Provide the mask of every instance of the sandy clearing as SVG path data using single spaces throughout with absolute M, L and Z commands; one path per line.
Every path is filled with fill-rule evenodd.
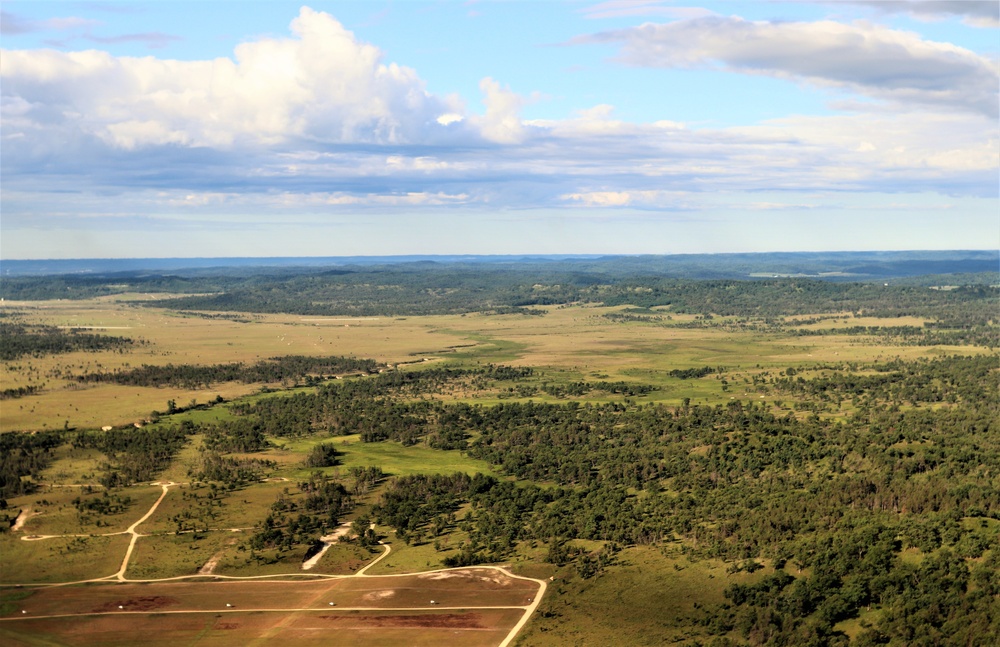
M 382 600 L 394 597 L 396 594 L 395 590 L 388 589 L 386 590 L 379 590 L 370 592 L 364 595 L 362 599 L 369 601 L 373 601 Z
M 351 523 L 343 523 L 330 534 L 321 537 L 320 540 L 324 543 L 323 547 L 319 552 L 302 563 L 302 570 L 310 570 L 318 564 L 322 557 L 332 544 L 350 532 L 351 527 Z
M 42 514 L 40 513 L 33 512 L 31 507 L 29 505 L 28 507 L 21 509 L 14 523 L 10 528 L 11 532 L 17 532 L 23 527 L 29 518 Z
M 226 552 L 227 548 L 223 548 L 217 552 L 199 569 L 198 574 L 203 575 L 209 575 L 213 573 L 219 562 Z M 236 544 L 236 539 L 234 538 L 226 541 L 226 547 Z
M 491 582 L 503 586 L 511 586 L 511 579 L 504 576 L 498 571 L 492 571 L 485 573 L 468 570 L 450 570 L 419 574 L 418 579 L 437 580 L 442 580 L 456 578 L 474 579 L 482 581 Z

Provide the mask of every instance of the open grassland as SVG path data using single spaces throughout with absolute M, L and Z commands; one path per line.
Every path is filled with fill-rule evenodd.
M 329 646 L 333 635 L 338 643 L 359 647 L 385 647 L 389 645 L 406 645 L 416 647 L 433 647 L 458 643 L 466 647 L 493 647 L 499 644 L 522 614 L 519 610 L 479 609 L 435 611 L 318 611 L 293 614 L 232 611 L 184 614 L 139 613 L 122 616 L 96 616 L 23 621 L 0 623 L 0 640 L 12 647 L 69 644 L 83 646 L 135 646 L 138 635 L 142 637 L 142 644 L 157 647 L 173 647 L 194 642 L 199 645 L 226 647 L 280 644 L 307 647 Z
M 261 511 L 266 510 L 290 483 L 283 481 L 269 481 L 253 484 L 231 491 L 220 491 L 212 497 L 208 487 L 183 483 L 171 489 L 155 512 L 140 528 L 141 532 L 153 534 L 187 529 L 248 530 L 261 519 Z
M 30 510 L 29 515 L 21 530 L 24 535 L 97 535 L 123 532 L 150 507 L 160 494 L 160 488 L 147 486 L 129 488 L 115 493 L 128 501 L 121 510 L 108 514 L 82 512 L 73 502 L 74 498 L 85 501 L 101 499 L 104 495 L 103 488 L 95 488 L 92 493 L 86 493 L 84 488 L 51 486 L 29 495 L 7 500 L 10 507 Z
M 547 647 L 618 645 L 650 646 L 691 639 L 711 640 L 711 635 L 697 630 L 695 621 L 701 618 L 698 607 L 724 602 L 723 591 L 729 584 L 755 581 L 764 574 L 727 574 L 725 564 L 716 560 L 692 561 L 680 554 L 649 547 L 634 547 L 621 552 L 605 576 L 583 581 L 565 570 L 557 572 L 540 606 L 538 615 L 514 645 Z
M 31 583 L 55 583 L 79 581 L 110 576 L 118 571 L 129 543 L 129 535 L 70 537 L 59 537 L 35 541 L 21 540 L 19 536 L 6 533 L 0 535 L 0 584 Z
M 440 568 L 443 566 L 442 560 L 447 556 L 456 553 L 455 548 L 460 545 L 467 537 L 466 533 L 458 532 L 451 533 L 439 540 L 440 550 L 434 546 L 434 542 L 429 540 L 417 542 L 406 543 L 398 539 L 395 534 L 390 532 L 389 535 L 392 552 L 383 559 L 374 564 L 368 573 L 372 575 L 396 575 Z
M 328 440 L 335 444 L 343 453 L 343 467 L 348 468 L 356 466 L 379 465 L 387 474 L 401 476 L 416 474 L 451 474 L 457 472 L 495 474 L 488 462 L 468 457 L 458 450 L 445 451 L 432 449 L 424 445 L 404 446 L 396 442 L 373 443 L 361 443 L 356 436 L 345 436 Z
M 198 638 L 199 643 L 226 645 L 271 644 L 278 640 L 288 640 L 297 645 L 309 645 L 323 633 L 321 644 L 329 644 L 331 630 L 337 631 L 338 642 L 358 636 L 352 644 L 431 644 L 497 645 L 523 614 L 522 608 L 538 593 L 538 584 L 489 569 L 473 568 L 399 577 L 370 577 L 301 582 L 252 582 L 222 581 L 102 585 L 51 588 L 3 593 L 10 599 L 3 607 L 0 633 L 9 644 L 40 644 L 46 640 L 76 644 L 133 644 L 142 629 L 173 642 L 152 642 L 143 639 L 143 644 L 181 644 Z M 224 616 L 229 624 L 222 628 L 216 621 Z
M 143 537 L 137 542 L 126 572 L 126 577 L 135 580 L 156 579 L 196 574 L 215 557 L 224 555 L 226 549 L 243 538 L 240 533 L 224 531 L 192 532 L 180 534 L 160 535 Z
M 344 355 L 369 358 L 390 364 L 432 360 L 427 367 L 443 362 L 478 363 L 507 363 L 534 367 L 550 383 L 596 378 L 651 383 L 661 388 L 646 398 L 676 403 L 685 398 L 722 402 L 730 397 L 715 389 L 670 378 L 669 370 L 709 365 L 751 371 L 824 362 L 860 362 L 899 357 L 904 359 L 956 352 L 981 352 L 971 348 L 878 345 L 849 334 L 797 337 L 733 331 L 718 327 L 683 328 L 698 321 L 691 315 L 677 315 L 664 323 L 618 322 L 604 316 L 624 309 L 587 306 L 546 308 L 546 316 L 500 315 L 467 315 L 383 318 L 304 317 L 291 315 L 234 315 L 234 319 L 209 318 L 157 309 L 137 308 L 122 300 L 103 299 L 77 302 L 62 301 L 4 305 L 22 310 L 25 323 L 96 327 L 96 332 L 126 336 L 146 343 L 121 351 L 28 357 L 0 364 L 0 382 L 7 388 L 45 384 L 41 393 L 7 402 L 0 418 L 0 430 L 82 428 L 127 424 L 148 418 L 153 410 L 164 411 L 169 399 L 181 405 L 212 400 L 218 395 L 230 399 L 259 391 L 260 385 L 224 383 L 201 389 L 126 387 L 112 384 L 80 385 L 68 376 L 143 365 L 249 363 L 280 355 Z M 812 327 L 923 325 L 921 318 L 881 319 L 863 318 L 823 319 Z M 195 416 L 216 417 L 225 413 L 191 413 Z
M 349 608 L 388 609 L 431 607 L 510 607 L 525 606 L 538 590 L 538 584 L 529 580 L 514 578 L 494 569 L 473 567 L 412 575 L 348 577 L 305 581 L 270 580 L 266 581 L 213 580 L 139 583 L 93 584 L 77 586 L 40 588 L 19 602 L 20 608 L 10 608 L 3 617 L 101 613 L 107 611 L 118 611 L 120 605 L 127 611 L 200 611 L 232 608 L 244 611 L 255 609 Z M 154 598 L 158 601 L 153 608 L 143 608 L 142 598 Z
M 67 444 L 59 447 L 54 451 L 53 462 L 42 474 L 42 483 L 52 483 L 61 484 L 65 487 L 72 486 L 99 488 L 98 475 L 101 462 L 107 459 L 99 450 L 91 448 L 78 448 Z

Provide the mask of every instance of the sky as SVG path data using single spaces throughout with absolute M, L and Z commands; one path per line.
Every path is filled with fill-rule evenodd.
M 1000 1 L 886 0 L 693 2 L 684 0 L 356 2 L 64 2 L 3 0 L 0 28 L 0 259 L 448 254 L 658 254 L 727 252 L 1000 249 Z

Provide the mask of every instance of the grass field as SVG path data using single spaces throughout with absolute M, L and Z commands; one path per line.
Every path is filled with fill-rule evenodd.
M 129 542 L 127 534 L 107 537 L 77 537 L 55 538 L 37 541 L 25 541 L 6 532 L 0 536 L 0 583 L 7 585 L 17 583 L 53 583 L 78 581 L 109 576 L 118 571 Z
M 177 644 L 195 639 L 204 644 L 231 645 L 270 644 L 289 639 L 298 645 L 329 644 L 331 630 L 336 631 L 338 642 L 351 640 L 351 644 L 411 644 L 415 645 L 454 644 L 458 635 L 463 645 L 497 645 L 524 612 L 516 607 L 526 606 L 539 589 L 535 582 L 510 577 L 489 569 L 475 568 L 397 577 L 360 577 L 304 582 L 253 582 L 225 581 L 98 585 L 37 589 L 29 592 L 4 593 L 13 600 L 3 605 L 0 633 L 6 644 L 73 644 L 92 645 L 135 644 L 136 636 L 143 636 L 143 644 Z
M 605 576 L 586 581 L 558 571 L 539 609 L 539 614 L 514 644 L 524 646 L 553 647 L 615 645 L 645 646 L 662 645 L 665 641 L 698 638 L 708 641 L 711 635 L 692 631 L 693 621 L 699 617 L 697 606 L 724 602 L 722 591 L 731 583 L 752 581 L 763 574 L 727 574 L 724 564 L 715 560 L 692 562 L 678 554 L 647 547 L 635 547 L 622 551 Z M 627 613 L 628 621 L 622 622 L 622 613 Z
M 898 356 L 908 358 L 952 352 L 981 352 L 967 347 L 874 346 L 847 335 L 795 338 L 731 332 L 718 328 L 683 328 L 642 323 L 616 323 L 601 316 L 623 308 L 583 307 L 547 308 L 543 317 L 470 315 L 355 319 L 302 317 L 290 315 L 255 315 L 246 322 L 181 315 L 160 309 L 135 308 L 122 298 L 73 302 L 62 301 L 4 305 L 25 311 L 25 322 L 67 326 L 108 327 L 95 331 L 132 337 L 147 343 L 124 352 L 74 353 L 0 363 L 0 382 L 6 388 L 45 383 L 42 393 L 5 403 L 0 420 L 0 430 L 87 428 L 130 423 L 148 418 L 152 410 L 165 411 L 167 401 L 204 403 L 220 395 L 227 399 L 256 393 L 260 386 L 225 382 L 202 390 L 127 387 L 107 384 L 81 386 L 64 375 L 150 364 L 250 362 L 286 354 L 356 356 L 393 364 L 427 358 L 439 362 L 516 364 L 535 367 L 551 382 L 602 378 L 653 383 L 663 388 L 647 398 L 675 403 L 686 397 L 718 402 L 730 397 L 709 385 L 673 380 L 665 374 L 672 369 L 707 365 L 755 370 L 833 361 L 867 361 Z M 923 325 L 920 318 L 823 320 L 812 327 Z M 670 324 L 691 323 L 695 317 L 676 315 Z M 214 413 L 194 412 L 192 416 L 226 416 L 222 411 Z
M 147 486 L 130 488 L 117 493 L 131 500 L 124 511 L 107 515 L 82 515 L 72 503 L 75 498 L 94 499 L 103 497 L 103 488 L 98 488 L 88 495 L 78 487 L 50 487 L 29 495 L 8 500 L 8 506 L 16 508 L 30 508 L 33 515 L 29 517 L 22 530 L 25 535 L 52 535 L 75 534 L 91 535 L 122 532 L 149 508 L 160 494 L 160 489 Z
M 281 613 L 240 612 L 181 614 L 130 614 L 126 617 L 98 616 L 19 621 L 0 624 L 0 642 L 11 647 L 66 645 L 105 647 L 134 645 L 140 635 L 143 645 L 155 647 L 172 647 L 183 644 L 232 647 L 277 644 L 322 647 L 330 645 L 332 640 L 357 647 L 385 647 L 389 645 L 404 645 L 416 647 L 435 647 L 447 644 L 460 644 L 467 647 L 493 647 L 499 643 L 521 616 L 520 610 L 470 610 L 374 612 L 370 611 Z

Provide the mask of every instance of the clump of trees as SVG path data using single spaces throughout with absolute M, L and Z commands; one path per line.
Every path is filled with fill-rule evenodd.
M 139 367 L 80 375 L 75 379 L 84 383 L 112 383 L 133 386 L 155 387 L 170 386 L 193 389 L 207 388 L 216 383 L 229 382 L 259 383 L 310 380 L 346 373 L 372 373 L 380 366 L 373 360 L 335 356 L 327 357 L 292 356 L 273 358 L 250 365 L 246 365 L 240 362 L 205 366 L 184 364 L 180 365 L 169 364 L 162 366 L 143 365 Z
M 90 333 L 77 329 L 63 329 L 52 326 L 34 325 L 0 322 L 0 360 L 7 361 L 15 360 L 26 356 L 39 357 L 51 354 L 59 354 L 80 351 L 96 352 L 101 351 L 123 351 L 133 346 L 137 342 L 126 337 Z
M 312 468 L 329 467 L 339 464 L 339 455 L 341 454 L 332 443 L 321 443 L 312 448 L 304 461 L 306 466 Z
M 93 432 L 79 432 L 72 441 L 74 447 L 98 449 L 108 457 L 101 467 L 100 483 L 108 488 L 121 487 L 155 479 L 158 474 L 168 466 L 176 454 L 196 431 L 195 426 L 188 421 L 181 425 L 168 427 L 154 426 Z
M 53 460 L 53 451 L 64 443 L 61 435 L 54 431 L 44 431 L 31 434 L 12 432 L 0 434 L 0 500 L 32 492 L 35 488 L 40 474 Z

